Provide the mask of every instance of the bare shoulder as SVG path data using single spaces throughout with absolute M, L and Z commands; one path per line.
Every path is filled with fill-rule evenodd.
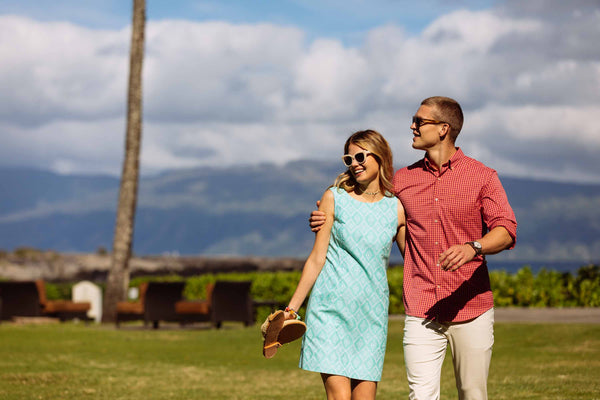
M 320 211 L 329 212 L 333 212 L 335 200 L 334 199 L 334 195 L 331 190 L 327 189 L 324 193 L 322 197 L 320 202 L 319 209 Z

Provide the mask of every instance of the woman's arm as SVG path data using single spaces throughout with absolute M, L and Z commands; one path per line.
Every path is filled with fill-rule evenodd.
M 334 194 L 328 189 L 324 194 L 320 202 L 319 211 L 323 211 L 327 218 L 320 230 L 316 234 L 313 248 L 304 266 L 300 280 L 294 293 L 289 303 L 289 308 L 297 311 L 302 305 L 315 282 L 325 262 L 334 218 Z M 290 317 L 289 313 L 286 313 L 286 318 Z

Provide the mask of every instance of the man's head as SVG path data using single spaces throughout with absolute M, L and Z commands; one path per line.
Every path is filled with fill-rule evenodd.
M 463 122 L 463 113 L 459 103 L 455 100 L 447 97 L 439 96 L 434 96 L 426 99 L 421 102 L 422 106 L 430 107 L 431 113 L 431 118 L 445 123 L 449 125 L 449 130 L 448 134 L 450 139 L 454 143 L 462 128 Z

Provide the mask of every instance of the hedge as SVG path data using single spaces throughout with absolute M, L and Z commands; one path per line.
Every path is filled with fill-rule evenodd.
M 534 275 L 530 267 L 526 266 L 512 274 L 502 270 L 494 270 L 489 273 L 496 307 L 600 307 L 600 265 L 590 265 L 579 268 L 575 274 L 542 269 Z M 185 278 L 175 275 L 131 279 L 131 286 L 138 286 L 141 282 L 150 280 L 171 281 L 186 281 L 184 297 L 190 299 L 202 299 L 206 297 L 205 289 L 207 284 L 219 280 L 252 280 L 251 294 L 254 300 L 274 300 L 283 305 L 289 301 L 300 278 L 300 272 L 259 272 L 208 274 Z M 390 314 L 400 314 L 404 312 L 402 297 L 403 268 L 399 266 L 388 268 L 388 279 L 390 290 Z M 57 284 L 47 283 L 48 298 L 69 298 L 70 287 L 65 284 Z M 271 310 L 267 307 L 259 307 L 257 321 L 262 321 Z M 304 307 L 299 312 L 304 315 Z

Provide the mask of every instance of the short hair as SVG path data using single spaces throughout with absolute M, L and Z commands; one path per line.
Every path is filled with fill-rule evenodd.
M 438 120 L 448 123 L 450 126 L 450 136 L 454 142 L 455 141 L 462 128 L 464 119 L 461 107 L 457 101 L 451 98 L 440 96 L 433 96 L 435 97 L 430 97 L 422 101 L 421 105 L 432 107 L 433 113 L 432 117 Z
M 344 153 L 347 154 L 350 144 L 354 144 L 368 151 L 375 157 L 379 164 L 379 182 L 381 191 L 387 196 L 393 196 L 393 186 L 392 181 L 394 172 L 392 151 L 387 141 L 379 132 L 370 129 L 356 132 L 349 137 L 344 146 Z M 357 183 L 349 167 L 346 171 L 338 176 L 333 186 L 349 191 L 355 190 Z

